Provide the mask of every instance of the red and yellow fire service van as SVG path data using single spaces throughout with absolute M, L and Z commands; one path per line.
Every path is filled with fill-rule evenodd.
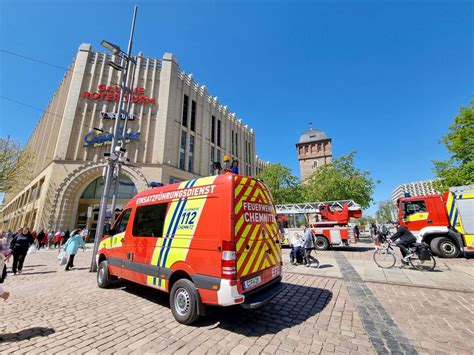
M 205 313 L 208 305 L 227 306 L 239 304 L 244 308 L 253 309 L 264 305 L 282 289 L 282 258 L 275 209 L 270 192 L 260 180 L 229 173 L 224 175 L 211 176 L 147 190 L 136 195 L 124 208 L 108 235 L 100 241 L 97 257 L 98 267 L 97 280 L 98 286 L 104 288 L 110 285 L 111 279 L 122 278 L 170 293 L 171 312 L 179 323 L 189 324 Z

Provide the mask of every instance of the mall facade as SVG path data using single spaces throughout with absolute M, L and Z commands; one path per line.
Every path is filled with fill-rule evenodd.
M 74 60 L 27 143 L 26 150 L 33 155 L 27 181 L 14 188 L 14 192 L 7 193 L 0 213 L 3 230 L 24 226 L 38 230 L 44 228 L 60 229 L 87 228 L 93 236 L 97 220 L 100 198 L 104 186 L 103 175 L 106 162 L 103 154 L 110 151 L 114 119 L 103 113 L 116 112 L 120 94 L 119 85 L 121 72 L 108 65 L 109 61 L 121 62 L 119 57 L 94 51 L 90 44 L 81 44 Z M 240 174 L 255 176 L 268 164 L 257 157 L 255 147 L 255 133 L 215 97 L 208 94 L 205 86 L 199 85 L 179 67 L 177 57 L 167 52 L 162 59 L 144 57 L 140 52 L 134 70 L 129 70 L 129 83 L 133 79 L 133 90 L 125 95 L 125 101 L 129 104 L 130 120 L 121 120 L 120 138 L 125 140 L 126 155 L 131 162 L 121 169 L 116 213 L 136 192 L 149 188 L 149 182 L 173 183 L 212 174 L 211 166 L 214 161 L 222 162 L 224 153 L 239 161 Z

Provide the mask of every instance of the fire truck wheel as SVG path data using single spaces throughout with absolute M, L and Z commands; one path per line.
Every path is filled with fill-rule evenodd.
M 439 256 L 439 251 L 438 247 L 439 243 L 442 238 L 443 237 L 435 237 L 430 243 L 430 247 L 432 252 L 437 256 Z
M 459 256 L 460 250 L 454 241 L 448 238 L 443 237 L 445 238 L 441 238 L 437 245 L 438 253 L 439 256 L 445 258 L 455 258 Z
M 198 317 L 198 307 L 197 303 L 198 301 L 197 290 L 194 285 L 190 280 L 186 279 L 179 279 L 173 286 L 170 295 L 170 300 L 171 310 L 174 317 L 179 323 L 186 324 L 190 324 L 194 322 Z
M 106 260 L 100 262 L 97 273 L 97 283 L 100 288 L 106 288 L 110 286 L 111 282 L 111 278 L 108 271 L 108 264 Z
M 320 236 L 317 236 L 315 239 L 315 249 L 318 250 L 326 250 L 329 248 L 329 244 L 328 240 L 324 237 Z

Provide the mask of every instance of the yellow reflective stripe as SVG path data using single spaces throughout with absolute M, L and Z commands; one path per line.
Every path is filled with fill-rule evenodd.
M 405 220 L 409 222 L 424 220 L 426 220 L 428 217 L 428 213 L 416 213 L 406 217 Z
M 247 224 L 245 227 L 245 228 L 238 240 L 237 243 L 236 247 L 237 251 L 240 250 L 241 247 L 243 243 L 246 239 L 247 235 L 249 232 L 252 226 L 251 224 Z M 241 219 L 243 222 L 243 217 Z M 238 230 L 237 228 L 236 230 Z

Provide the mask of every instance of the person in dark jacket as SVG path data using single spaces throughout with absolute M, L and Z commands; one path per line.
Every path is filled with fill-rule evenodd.
M 413 255 L 408 248 L 409 248 L 411 244 L 416 242 L 416 237 L 404 226 L 400 225 L 400 223 L 397 223 L 397 232 L 390 238 L 393 242 L 396 240 L 395 244 L 399 247 L 403 257 L 403 262 L 408 263 L 410 257 Z
M 32 245 L 34 241 L 32 236 L 28 228 L 23 228 L 20 233 L 17 233 L 12 240 L 10 246 L 10 250 L 11 248 L 13 256 L 13 260 L 12 271 L 15 276 L 17 272 L 21 274 L 23 266 L 28 250 L 31 244 Z
M 304 258 L 306 268 L 311 266 L 311 251 L 315 249 L 315 245 L 313 233 L 309 227 L 305 225 L 304 228 L 303 246 L 304 252 Z

